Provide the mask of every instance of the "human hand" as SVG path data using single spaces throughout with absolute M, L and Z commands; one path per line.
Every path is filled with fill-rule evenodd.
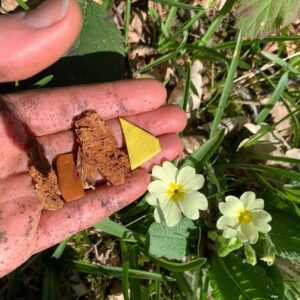
M 175 133 L 183 129 L 186 122 L 185 114 L 179 108 L 172 106 L 162 106 L 167 96 L 164 87 L 154 80 L 128 80 L 118 82 L 50 89 L 43 89 L 0 96 L 0 194 L 0 278 L 21 264 L 32 255 L 57 243 L 71 235 L 97 223 L 138 198 L 146 191 L 149 181 L 148 171 L 154 164 L 158 164 L 165 160 L 172 160 L 178 156 L 182 150 L 182 143 Z M 34 135 L 43 147 L 50 163 L 59 154 L 72 151 L 75 143 L 71 126 L 74 117 L 89 109 L 94 109 L 106 120 L 113 130 L 120 147 L 125 146 L 117 117 L 121 116 L 140 127 L 159 137 L 162 150 L 158 155 L 133 172 L 124 185 L 118 186 L 101 186 L 87 193 L 83 199 L 68 203 L 60 211 L 48 211 L 44 210 L 34 191 L 32 180 L 28 172 L 28 157 L 26 149 L 29 137 Z M 26 14 L 20 13 L 0 17 L 0 82 L 5 82 L 24 79 L 35 74 L 54 62 L 65 52 L 75 39 L 80 29 L 81 21 L 80 11 L 75 1 L 52 0 L 45 3 L 35 11 Z

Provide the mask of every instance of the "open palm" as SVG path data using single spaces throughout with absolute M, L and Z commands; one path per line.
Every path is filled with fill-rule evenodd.
M 0 277 L 5 275 L 25 261 L 32 255 L 57 243 L 69 236 L 100 221 L 135 200 L 146 191 L 149 180 L 148 171 L 154 165 L 166 160 L 171 160 L 178 156 L 182 149 L 181 141 L 175 133 L 183 129 L 186 121 L 184 113 L 178 108 L 173 106 L 162 106 L 167 96 L 164 87 L 154 80 L 126 80 L 120 82 L 37 90 L 5 95 L 0 95 L 0 271 Z M 31 178 L 28 172 L 28 143 L 31 137 L 36 137 L 44 149 L 47 159 L 52 163 L 55 157 L 59 154 L 73 151 L 76 143 L 71 128 L 74 117 L 89 109 L 94 109 L 106 120 L 113 130 L 120 147 L 125 147 L 118 119 L 121 116 L 154 135 L 159 136 L 162 152 L 133 172 L 124 185 L 118 186 L 100 186 L 96 190 L 88 192 L 83 199 L 65 204 L 63 209 L 56 211 L 45 211 L 36 196 Z M 23 79 L 35 74 L 58 59 L 72 43 L 79 31 L 81 22 L 79 9 L 73 0 L 68 4 L 67 13 L 53 24 L 42 27 L 27 26 L 22 20 L 25 14 L 10 15 L 0 18 L 0 81 L 4 82 Z M 57 11 L 61 4 L 61 0 L 52 0 L 34 12 L 38 16 L 47 10 L 47 16 Z M 29 38 L 19 39 L 25 34 Z M 15 51 L 11 51 L 13 44 Z

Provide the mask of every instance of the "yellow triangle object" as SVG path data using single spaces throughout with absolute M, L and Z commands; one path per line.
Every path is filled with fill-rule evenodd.
M 128 153 L 132 171 L 153 157 L 162 150 L 159 143 L 159 139 L 121 118 L 119 118 L 122 129 L 124 135 Z

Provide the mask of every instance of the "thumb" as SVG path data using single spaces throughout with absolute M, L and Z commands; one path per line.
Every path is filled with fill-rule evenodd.
M 81 25 L 81 14 L 80 9 L 74 0 L 48 0 L 34 10 L 27 12 L 23 12 L 2 16 L 0 18 L 0 82 L 6 82 L 25 79 L 34 75 L 49 66 L 61 57 L 71 45 L 80 31 Z

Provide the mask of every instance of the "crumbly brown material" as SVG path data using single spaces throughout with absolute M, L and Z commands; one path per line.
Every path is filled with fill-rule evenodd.
M 45 209 L 50 210 L 58 210 L 64 206 L 64 202 L 61 200 L 58 185 L 57 177 L 53 169 L 51 169 L 47 176 L 41 173 L 34 165 L 29 168 L 29 172 L 35 183 L 35 191 L 37 196 L 43 205 Z
M 98 169 L 99 173 L 114 185 L 124 184 L 126 176 L 130 176 L 130 165 L 128 155 L 122 151 L 118 149 L 118 144 L 111 129 L 100 117 L 95 111 L 87 111 L 78 118 L 75 122 L 75 131 L 79 142 L 81 158 L 88 164 Z
M 29 172 L 35 184 L 35 191 L 37 196 L 43 205 L 45 209 L 50 210 L 57 210 L 63 207 L 64 203 L 62 199 L 60 198 L 60 194 L 57 177 L 53 169 L 47 159 L 45 155 L 42 147 L 37 140 L 37 139 L 32 137 L 29 142 L 28 153 L 30 160 L 31 165 L 29 169 Z

